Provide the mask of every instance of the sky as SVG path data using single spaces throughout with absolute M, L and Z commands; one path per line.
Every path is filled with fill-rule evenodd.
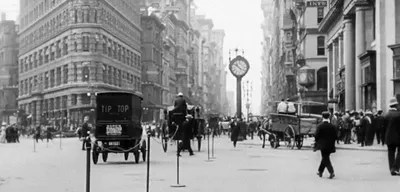
M 262 48 L 261 44 L 262 40 L 262 32 L 261 25 L 263 20 L 263 16 L 261 8 L 261 0 L 194 0 L 198 8 L 197 13 L 207 15 L 205 16 L 213 20 L 214 28 L 219 29 L 224 29 L 226 34 L 224 42 L 224 61 L 227 65 L 229 62 L 229 50 L 237 48 L 244 50 L 244 57 L 249 61 L 250 69 L 248 73 L 242 81 L 250 80 L 253 84 L 253 91 L 251 112 L 254 114 L 259 114 L 261 101 L 261 58 Z M 227 81 L 228 90 L 236 91 L 236 80 L 227 67 L 228 75 L 228 83 Z M 246 112 L 245 108 L 242 108 L 242 112 Z
M 240 0 L 194 0 L 198 8 L 197 13 L 206 15 L 209 18 L 213 20 L 215 30 L 216 29 L 224 29 L 226 34 L 224 42 L 224 61 L 227 66 L 229 62 L 229 50 L 237 48 L 244 50 L 244 57 L 250 62 L 250 69 L 247 75 L 244 77 L 243 82 L 249 80 L 253 85 L 252 102 L 251 112 L 254 114 L 258 114 L 260 110 L 261 98 L 261 55 L 262 49 L 261 45 L 262 39 L 262 32 L 261 25 L 263 18 L 260 0 L 250 0 L 246 1 Z M 6 12 L 8 20 L 16 20 L 19 12 L 19 0 L 0 0 L 0 12 Z M 225 69 L 228 71 L 228 78 L 227 82 L 228 90 L 236 91 L 236 80 L 230 72 L 228 68 Z M 242 111 L 246 112 L 245 108 L 243 107 Z

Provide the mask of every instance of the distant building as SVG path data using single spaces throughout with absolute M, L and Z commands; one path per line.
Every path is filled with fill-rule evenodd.
M 236 112 L 236 95 L 235 91 L 227 91 L 227 96 L 228 106 L 228 110 L 227 115 L 232 116 L 234 116 Z
M 94 117 L 95 98 L 96 92 L 107 91 L 127 91 L 141 95 L 141 59 L 140 42 L 141 34 L 139 9 L 134 1 L 129 0 L 75 1 L 41 1 L 23 0 L 20 5 L 19 50 L 19 92 L 18 103 L 19 107 L 32 115 L 31 124 L 36 125 L 49 123 L 54 126 L 59 127 L 71 126 L 76 127 L 82 124 L 83 116 L 87 114 Z
M 2 121 L 10 123 L 10 117 L 14 115 L 17 111 L 18 83 L 18 52 L 17 31 L 17 27 L 14 21 L 6 20 L 5 14 L 2 14 L 0 24 L 0 124 Z

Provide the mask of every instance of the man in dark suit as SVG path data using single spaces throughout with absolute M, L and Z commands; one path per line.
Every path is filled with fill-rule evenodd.
M 400 175 L 399 168 L 400 170 L 400 114 L 400 104 L 399 106 L 400 95 L 396 95 L 396 98 L 394 98 L 390 100 L 390 104 L 391 110 L 390 109 L 386 115 L 385 114 L 384 126 L 386 130 L 385 140 L 388 147 L 388 160 L 390 172 L 392 176 L 399 175 Z M 397 150 L 397 154 L 396 156 L 396 152 Z
M 178 96 L 174 103 L 174 113 L 181 113 L 185 115 L 187 114 L 187 105 L 186 101 L 183 97 L 183 94 L 182 93 L 178 93 Z
M 323 119 L 322 123 L 318 125 L 316 132 L 315 137 L 316 146 L 321 152 L 322 159 L 319 167 L 317 175 L 321 178 L 326 167 L 327 168 L 330 174 L 329 178 L 331 179 L 335 177 L 334 170 L 331 163 L 330 158 L 330 154 L 335 152 L 336 151 L 335 144 L 337 137 L 335 126 L 330 123 L 329 121 L 330 113 L 328 112 L 323 112 L 322 115 Z
M 193 151 L 191 147 L 191 142 L 189 141 L 193 138 L 193 134 L 194 124 L 193 118 L 191 115 L 187 115 L 186 117 L 186 121 L 183 122 L 183 131 L 182 144 L 179 148 L 178 152 L 178 156 L 180 156 L 180 152 L 184 149 L 187 149 L 189 152 L 190 156 L 194 155 Z
M 236 118 L 237 119 L 234 119 L 230 125 L 231 133 L 231 141 L 233 142 L 233 146 L 236 147 L 236 146 L 238 139 L 240 131 L 240 124 L 239 126 L 240 119 Z
M 84 118 L 84 122 L 81 129 L 81 133 L 83 138 L 82 146 L 82 150 L 85 150 L 86 141 L 86 137 L 89 136 L 88 131 L 90 131 L 89 122 L 89 116 L 85 116 Z
M 384 116 L 382 115 L 383 111 L 382 110 L 378 110 L 376 117 L 374 119 L 375 122 L 374 123 L 376 133 L 377 143 L 380 144 L 384 145 L 384 141 L 385 141 L 384 137 L 385 137 L 384 129 L 383 124 L 384 126 Z

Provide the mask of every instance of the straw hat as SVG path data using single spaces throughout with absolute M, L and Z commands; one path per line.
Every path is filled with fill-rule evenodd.
M 396 98 L 397 97 L 394 97 L 390 99 L 389 106 L 391 107 L 398 104 L 398 102 Z
M 365 115 L 372 115 L 373 114 L 371 110 L 366 110 Z
M 189 114 L 185 116 L 187 117 L 185 118 L 189 119 L 193 118 L 193 116 Z
M 1 126 L 7 126 L 6 122 L 2 122 Z

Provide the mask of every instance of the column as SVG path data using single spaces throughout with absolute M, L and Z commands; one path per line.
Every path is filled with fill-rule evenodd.
M 356 102 L 356 110 L 360 109 L 362 108 L 362 104 L 361 83 L 361 61 L 358 57 L 358 55 L 362 54 L 365 50 L 365 10 L 369 9 L 367 7 L 362 6 L 360 7 L 356 7 L 356 18 L 355 33 L 356 31 L 355 40 L 355 45 L 356 45 L 355 49 L 356 53 L 355 58 L 355 82 L 356 88 L 355 92 L 356 98 L 355 96 Z
M 42 108 L 41 110 L 42 106 L 42 102 L 41 100 L 37 100 L 36 103 L 36 125 L 41 124 L 42 116 Z
M 338 91 L 337 88 L 337 78 L 339 66 L 339 51 L 338 42 L 338 38 L 336 38 L 335 40 L 334 38 L 332 45 L 333 43 L 332 53 L 333 51 L 333 56 L 332 65 L 333 69 L 331 73 L 333 80 L 332 86 L 333 90 L 333 98 L 335 98 Z M 334 110 L 336 110 L 336 105 L 334 105 Z
M 68 66 L 68 83 L 74 82 L 74 74 L 75 76 L 74 67 L 74 63 L 69 63 Z
M 344 65 L 343 60 L 344 57 L 343 56 L 344 52 L 343 51 L 344 47 L 343 49 L 343 35 L 344 34 L 340 33 L 338 39 L 338 43 L 339 59 L 339 68 L 340 68 Z
M 333 86 L 332 76 L 333 66 L 333 53 L 332 44 L 329 44 L 327 48 L 328 52 L 328 61 L 327 74 L 328 78 L 327 79 L 328 83 L 327 88 L 327 98 L 329 101 L 330 97 L 330 92 Z
M 344 26 L 343 39 L 344 51 L 343 51 L 345 70 L 345 109 L 348 110 L 356 110 L 355 101 L 355 66 L 354 61 L 355 63 L 354 44 L 354 37 L 353 22 L 351 17 L 345 16 L 343 22 Z

